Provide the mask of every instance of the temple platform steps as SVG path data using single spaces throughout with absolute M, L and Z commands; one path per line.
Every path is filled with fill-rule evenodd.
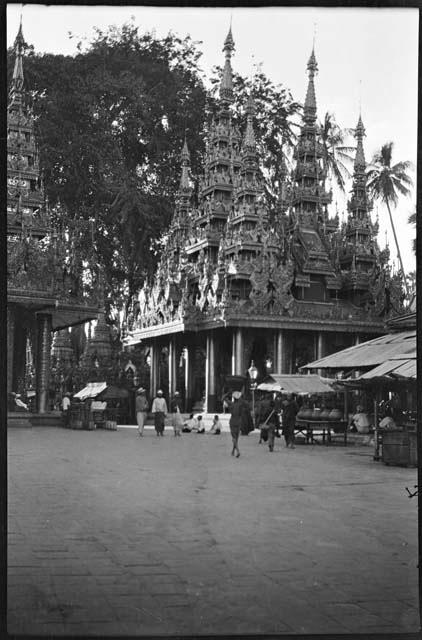
M 32 426 L 30 419 L 32 415 L 25 411 L 20 412 L 19 410 L 15 412 L 8 412 L 7 417 L 7 425 L 9 429 L 9 427 L 18 428 L 31 428 Z
M 21 412 L 15 411 L 17 412 L 8 412 L 7 417 L 7 424 L 8 428 L 24 428 L 41 427 L 63 427 L 61 412 L 35 413 Z

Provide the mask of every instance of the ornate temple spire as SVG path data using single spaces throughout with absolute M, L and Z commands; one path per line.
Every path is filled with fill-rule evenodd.
M 354 166 L 355 172 L 365 172 L 366 166 L 363 144 L 363 138 L 365 135 L 365 129 L 362 120 L 361 115 L 359 115 L 359 119 L 355 131 L 355 136 L 357 140 L 356 156 L 355 157 Z
M 304 116 L 306 122 L 313 123 L 316 119 L 316 114 L 317 108 L 314 82 L 314 78 L 318 71 L 318 67 L 315 55 L 314 49 L 313 47 L 312 52 L 307 64 L 307 68 L 309 76 L 308 86 L 304 106 Z
M 182 169 L 179 187 L 179 193 L 182 195 L 190 194 L 191 190 L 189 179 L 190 154 L 185 136 L 184 145 L 180 156 L 181 160 Z
M 15 55 L 16 55 L 11 87 L 10 93 L 11 97 L 11 102 L 15 104 L 22 104 L 23 96 L 23 86 L 24 82 L 23 65 L 23 56 L 25 43 L 22 30 L 22 18 L 21 20 L 19 28 L 14 44 Z
M 253 120 L 255 113 L 255 104 L 251 93 L 250 93 L 247 100 L 245 112 L 246 112 L 246 126 L 244 138 L 242 147 L 244 151 L 255 153 L 256 151 L 256 144 L 254 131 L 253 124 Z
M 235 47 L 231 29 L 231 25 L 228 34 L 224 43 L 223 51 L 225 54 L 225 65 L 223 71 L 220 87 L 220 99 L 230 104 L 233 100 L 233 85 L 231 61 L 231 57 Z

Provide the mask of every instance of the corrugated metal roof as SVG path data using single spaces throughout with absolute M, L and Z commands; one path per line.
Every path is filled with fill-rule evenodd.
M 286 393 L 307 394 L 328 393 L 333 392 L 333 390 L 328 383 L 323 382 L 319 375 L 307 375 L 293 374 L 289 375 L 275 374 L 271 374 L 266 380 L 257 386 L 258 390 L 267 391 L 285 391 Z
M 303 369 L 319 369 L 330 368 L 343 370 L 351 368 L 364 369 L 378 365 L 397 355 L 410 354 L 415 352 L 416 346 L 416 330 L 391 334 L 388 334 L 361 344 L 348 348 L 336 353 L 305 365 Z
M 362 375 L 359 379 L 365 380 L 388 376 L 387 377 L 393 378 L 397 377 L 416 378 L 416 356 L 414 355 L 413 357 L 400 359 L 396 357 L 388 360 L 370 371 Z

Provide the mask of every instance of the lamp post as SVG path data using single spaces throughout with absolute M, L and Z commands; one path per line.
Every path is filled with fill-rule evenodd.
M 251 381 L 252 401 L 252 407 L 253 421 L 255 427 L 255 395 L 256 381 L 258 374 L 258 370 L 255 366 L 253 361 L 252 359 L 250 368 L 248 369 L 248 373 Z

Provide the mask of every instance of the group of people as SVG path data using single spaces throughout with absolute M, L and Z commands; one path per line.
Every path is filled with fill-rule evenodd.
M 180 392 L 176 391 L 170 403 L 171 424 L 173 428 L 175 437 L 181 436 L 181 432 L 190 433 L 205 433 L 205 428 L 202 423 L 202 416 L 191 414 L 188 420 L 184 421 L 182 413 L 183 407 Z M 154 417 L 154 425 L 157 437 L 164 437 L 165 420 L 169 412 L 167 404 L 162 390 L 160 389 L 153 401 L 151 407 L 151 412 Z M 146 390 L 142 387 L 138 389 L 136 399 L 136 414 L 139 437 L 143 436 L 145 424 L 148 415 L 149 405 L 146 394 Z M 221 433 L 221 425 L 218 415 L 215 415 L 211 429 L 208 433 L 217 435 Z
M 280 429 L 280 418 L 282 414 L 282 431 L 285 439 L 286 447 L 294 448 L 294 430 L 298 407 L 294 398 L 290 394 L 283 402 L 280 395 L 274 400 L 261 401 L 256 418 L 261 431 L 260 442 L 267 441 L 270 452 L 274 451 L 274 440 Z M 255 427 L 249 404 L 243 397 L 241 391 L 234 391 L 226 394 L 223 399 L 224 404 L 230 415 L 229 427 L 232 439 L 232 446 L 231 455 L 240 458 L 239 441 L 240 434 L 247 435 Z M 202 423 L 202 416 L 195 417 L 193 413 L 185 422 L 182 415 L 182 400 L 180 394 L 177 390 L 170 402 L 171 423 L 176 437 L 183 433 L 205 433 L 205 428 Z M 151 412 L 154 417 L 154 425 L 157 437 L 164 436 L 165 420 L 169 412 L 167 404 L 162 390 L 158 390 L 151 406 Z M 137 392 L 136 403 L 136 413 L 139 436 L 143 436 L 144 428 L 148 413 L 149 407 L 145 389 L 141 387 Z M 215 415 L 211 429 L 208 433 L 217 435 L 221 433 L 221 426 L 218 415 Z

